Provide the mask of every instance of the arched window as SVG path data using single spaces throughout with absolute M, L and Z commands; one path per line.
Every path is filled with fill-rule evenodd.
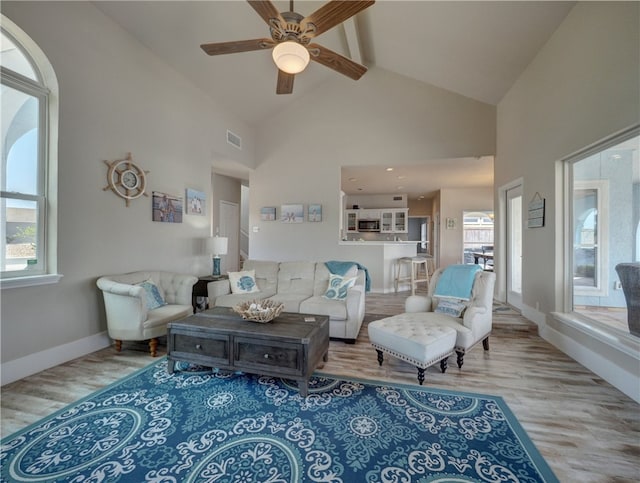
M 0 59 L 1 153 L 0 194 L 0 266 L 3 288 L 53 282 L 57 281 L 55 212 L 56 208 L 55 178 L 57 159 L 57 82 L 52 67 L 38 46 L 20 29 L 3 15 L 0 31 Z

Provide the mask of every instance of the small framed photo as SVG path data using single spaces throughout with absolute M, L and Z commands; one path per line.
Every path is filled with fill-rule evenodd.
M 152 194 L 152 221 L 171 223 L 182 223 L 183 203 L 182 198 L 165 193 L 153 191 Z
M 193 215 L 204 215 L 205 211 L 206 197 L 204 192 L 198 191 L 193 189 L 187 188 L 186 191 L 186 214 Z
M 308 205 L 308 221 L 311 222 L 321 222 L 322 220 L 322 205 L 320 204 L 312 204 Z
M 276 208 L 274 207 L 262 207 L 260 213 L 260 219 L 263 221 L 275 221 L 276 217 Z
M 446 229 L 450 230 L 451 229 L 456 229 L 457 225 L 457 219 L 455 218 L 446 218 Z
M 281 206 L 281 222 L 286 223 L 302 223 L 304 220 L 304 208 L 302 204 L 286 204 Z

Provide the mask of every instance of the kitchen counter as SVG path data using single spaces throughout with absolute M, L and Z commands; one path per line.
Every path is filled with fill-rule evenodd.
M 368 269 L 372 284 L 371 288 L 372 292 L 381 293 L 389 293 L 394 291 L 396 262 L 399 258 L 416 256 L 418 241 L 374 240 L 376 241 L 339 241 L 339 245 L 343 248 L 340 259 L 357 261 Z M 400 290 L 406 290 L 410 288 L 408 283 L 400 287 Z

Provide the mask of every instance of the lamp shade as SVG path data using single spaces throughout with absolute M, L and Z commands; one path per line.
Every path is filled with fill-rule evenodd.
M 290 74 L 296 74 L 302 72 L 308 64 L 310 59 L 310 55 L 306 48 L 297 42 L 293 41 L 285 41 L 275 46 L 272 53 L 273 60 L 279 69 Z
M 215 256 L 227 254 L 228 242 L 228 238 L 224 237 L 214 236 L 216 237 L 211 237 L 207 239 L 207 252 Z

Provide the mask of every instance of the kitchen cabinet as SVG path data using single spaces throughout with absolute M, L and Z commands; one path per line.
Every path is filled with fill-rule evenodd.
M 348 233 L 354 233 L 358 232 L 358 228 L 359 210 L 345 210 L 345 231 Z
M 408 233 L 408 209 L 388 209 L 386 210 L 381 210 L 381 233 Z

